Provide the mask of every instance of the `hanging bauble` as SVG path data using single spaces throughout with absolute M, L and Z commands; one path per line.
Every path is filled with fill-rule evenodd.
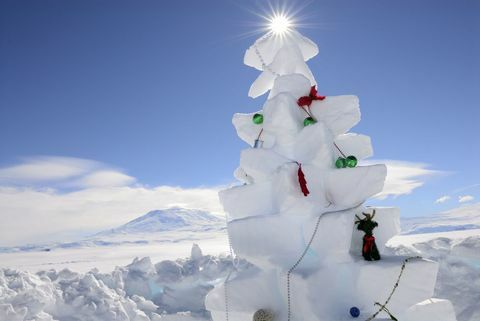
M 263 115 L 259 113 L 255 113 L 252 118 L 253 123 L 259 125 L 263 123 Z
M 352 168 L 356 166 L 358 162 L 356 157 L 352 155 L 351 155 L 346 158 L 346 166 Z
M 260 309 L 256 311 L 253 316 L 253 321 L 273 321 L 274 319 L 274 315 L 272 311 L 264 309 Z
M 256 139 L 254 142 L 254 148 L 262 148 L 263 146 L 264 141 L 260 140 L 261 139 Z
M 350 311 L 350 315 L 354 318 L 355 318 L 359 317 L 360 313 L 360 312 L 359 308 L 355 307 L 351 307 L 349 313 Z
M 316 123 L 315 119 L 314 119 L 311 117 L 307 117 L 306 119 L 305 117 L 304 124 L 305 128 L 307 126 L 312 125 Z
M 345 168 L 346 166 L 346 159 L 341 157 L 340 157 L 336 160 L 335 165 L 338 168 Z

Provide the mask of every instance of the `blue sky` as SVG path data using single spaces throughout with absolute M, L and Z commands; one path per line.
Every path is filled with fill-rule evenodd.
M 242 64 L 244 52 L 261 33 L 258 27 L 262 20 L 253 13 L 265 13 L 266 1 L 185 1 L 4 1 L 0 3 L 0 168 L 6 169 L 36 160 L 42 155 L 92 160 L 92 166 L 114 168 L 126 176 L 115 179 L 131 180 L 146 186 L 179 186 L 186 189 L 201 186 L 218 186 L 232 183 L 232 172 L 238 164 L 239 153 L 245 146 L 236 135 L 230 120 L 234 112 L 250 112 L 261 109 L 265 96 L 254 100 L 247 96 L 248 88 L 259 72 Z M 299 30 L 319 45 L 320 54 L 309 62 L 321 93 L 327 95 L 354 94 L 360 96 L 362 120 L 353 131 L 371 135 L 376 159 L 407 161 L 441 173 L 430 173 L 421 179 L 424 184 L 409 194 L 373 203 L 400 206 L 404 215 L 423 215 L 459 206 L 458 197 L 468 195 L 477 200 L 480 196 L 480 181 L 478 131 L 480 113 L 476 94 L 480 92 L 480 1 L 465 0 L 383 1 L 332 0 L 304 2 L 286 1 L 288 8 L 303 8 L 297 16 L 305 27 Z M 34 188 L 52 188 L 49 179 L 35 181 Z M 434 200 L 448 194 L 451 199 L 439 204 Z M 66 184 L 63 189 L 75 189 L 76 184 Z

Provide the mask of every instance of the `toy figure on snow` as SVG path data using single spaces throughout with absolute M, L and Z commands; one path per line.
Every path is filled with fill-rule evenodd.
M 375 261 L 380 260 L 380 255 L 375 242 L 375 238 L 373 235 L 373 229 L 378 226 L 378 223 L 372 219 L 375 217 L 375 209 L 372 214 L 362 213 L 366 218 L 362 219 L 356 215 L 357 221 L 355 221 L 355 224 L 358 224 L 357 229 L 365 232 L 363 239 L 362 254 L 365 260 L 370 261 Z

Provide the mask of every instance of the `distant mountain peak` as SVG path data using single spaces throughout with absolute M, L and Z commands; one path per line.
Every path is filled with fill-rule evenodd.
M 208 212 L 195 209 L 189 209 L 176 206 L 170 208 L 159 210 L 153 210 L 127 223 L 116 228 L 101 232 L 96 235 L 129 234 L 150 233 L 175 230 L 183 229 L 196 230 L 203 230 L 217 227 L 224 221 Z

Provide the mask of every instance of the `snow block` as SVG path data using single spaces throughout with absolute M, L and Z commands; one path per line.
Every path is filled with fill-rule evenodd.
M 224 209 L 228 216 L 229 220 L 238 219 L 251 216 L 264 215 L 272 214 L 276 212 L 276 207 L 273 201 L 272 188 L 271 182 L 263 182 L 247 185 L 239 186 L 220 191 L 219 193 L 219 197 Z
M 275 172 L 280 166 L 289 161 L 289 160 L 281 156 L 273 151 L 268 149 L 259 148 L 257 149 L 246 149 L 241 152 L 240 163 L 241 166 L 249 176 L 253 177 L 255 182 L 263 181 L 269 179 Z
M 345 133 L 359 122 L 361 117 L 358 97 L 353 95 L 344 95 L 340 96 L 327 96 L 324 100 L 314 101 L 311 106 L 311 111 L 315 119 L 323 121 L 332 132 L 334 136 L 340 135 Z
M 283 321 L 286 317 L 286 306 L 282 299 L 278 282 L 278 275 L 275 270 L 265 271 L 256 271 L 248 270 L 242 272 L 227 283 L 227 290 L 224 284 L 217 285 L 207 296 L 205 302 L 206 308 L 211 312 L 213 320 L 225 320 L 226 316 L 225 301 L 225 296 L 226 290 L 228 296 L 229 321 L 239 321 L 252 320 L 255 312 L 259 309 L 267 309 L 275 312 L 275 317 Z
M 280 76 L 275 79 L 274 84 L 271 90 L 268 98 L 270 99 L 274 97 L 280 93 L 288 93 L 297 98 L 304 96 L 308 96 L 311 86 L 311 81 L 302 74 L 292 74 Z
M 302 164 L 311 164 L 324 169 L 331 168 L 335 160 L 333 152 L 333 137 L 330 131 L 322 121 L 320 121 L 312 125 L 303 128 L 296 138 L 296 142 L 294 148 L 295 159 Z
M 292 160 L 296 157 L 293 152 L 296 142 L 296 138 L 298 134 L 303 128 L 303 121 L 305 117 L 304 112 L 299 108 L 297 106 L 295 98 L 291 94 L 281 93 L 266 102 L 263 107 L 264 115 L 264 122 L 263 124 L 264 132 L 275 137 L 275 144 L 272 148 L 279 154 Z
M 370 166 L 363 166 L 352 168 L 348 168 L 338 169 L 327 172 L 325 185 L 326 193 L 330 202 L 337 206 L 352 206 L 361 204 L 368 198 L 382 191 L 384 184 L 387 170 L 385 165 L 372 165 Z
M 346 134 L 340 135 L 335 138 L 335 142 L 343 152 L 347 155 L 353 155 L 359 160 L 367 158 L 373 156 L 373 149 L 371 144 L 371 140 L 369 136 L 352 133 L 348 133 Z M 338 157 L 342 155 L 336 150 L 336 156 Z
M 369 213 L 371 214 L 374 209 L 376 213 L 374 219 L 379 224 L 374 230 L 374 234 L 376 241 L 377 248 L 381 254 L 384 253 L 385 246 L 389 239 L 400 233 L 400 210 L 397 208 L 375 207 L 370 207 L 361 211 L 362 212 Z M 351 251 L 353 255 L 361 256 L 364 232 L 358 230 L 355 225 L 353 229 Z M 361 218 L 365 217 L 360 212 L 356 214 Z
M 357 306 L 361 312 L 361 319 L 365 319 L 376 312 L 375 302 L 385 302 L 393 288 L 400 272 L 403 259 L 402 257 L 389 257 L 380 261 L 374 262 L 367 262 L 362 259 L 341 264 L 332 264 L 328 267 L 320 269 L 317 273 L 306 278 L 298 276 L 292 280 L 292 292 L 296 296 L 309 298 L 310 304 L 316 307 L 315 313 L 318 319 L 325 321 L 349 320 L 348 312 L 351 306 Z M 438 266 L 435 262 L 424 260 L 412 260 L 407 263 L 398 287 L 387 306 L 394 316 L 398 316 L 415 302 L 422 301 L 432 296 L 437 274 Z M 309 284 L 309 293 L 295 293 L 295 285 L 301 281 Z M 326 293 L 318 289 L 325 289 Z M 424 319 L 424 321 L 435 319 Z
M 285 271 L 291 268 L 301 255 L 307 246 L 320 216 L 317 232 L 309 250 L 298 269 L 299 271 L 317 268 L 326 261 L 342 261 L 350 259 L 349 250 L 351 239 L 351 228 L 354 223 L 354 210 L 333 213 L 312 215 L 276 215 L 249 217 L 244 219 L 230 221 L 229 226 L 229 232 L 232 246 L 237 255 L 262 268 L 279 267 Z
M 254 183 L 254 178 L 248 175 L 243 168 L 239 167 L 234 171 L 234 177 L 241 182 L 245 184 L 250 184 Z
M 318 48 L 316 44 L 309 39 L 303 36 L 295 30 L 292 30 L 288 33 L 281 36 L 277 36 L 273 34 L 267 34 L 258 39 L 251 47 L 246 50 L 244 57 L 244 63 L 248 66 L 250 66 L 262 71 L 264 68 L 263 63 L 269 65 L 273 60 L 280 49 L 286 45 L 296 45 L 300 49 L 304 61 L 307 61 L 318 54 Z M 261 60 L 259 54 L 260 54 L 262 59 Z
M 313 75 L 303 59 L 301 51 L 297 45 L 292 45 L 288 46 L 285 46 L 280 49 L 276 55 L 272 63 L 268 65 L 265 69 L 252 84 L 249 91 L 249 97 L 255 98 L 265 93 L 273 87 L 275 79 L 281 75 L 300 74 L 309 79 L 311 85 L 315 84 L 315 80 Z
M 248 144 L 253 147 L 255 141 L 259 135 L 260 131 L 262 130 L 262 126 L 254 124 L 252 120 L 254 113 L 246 114 L 236 113 L 233 117 L 232 122 L 236 130 L 239 137 Z M 263 141 L 263 148 L 270 148 L 274 145 L 275 141 L 274 137 L 268 133 L 264 131 L 261 136 L 261 140 Z M 260 110 L 259 113 L 263 113 Z
M 361 314 L 361 319 L 365 319 L 377 311 L 374 302 L 384 302 L 395 284 L 403 261 L 402 257 L 389 257 L 380 264 L 376 262 L 367 262 L 362 260 L 339 262 L 330 261 L 321 266 L 317 266 L 314 273 L 308 272 L 300 268 L 304 262 L 291 274 L 290 284 L 291 311 L 293 320 L 303 320 L 307 315 L 309 320 L 320 321 L 350 321 L 349 309 L 353 306 L 359 307 Z M 217 286 L 206 298 L 206 308 L 211 311 L 213 320 L 225 320 L 225 291 L 227 291 L 229 306 L 229 320 L 251 320 L 254 313 L 259 309 L 267 309 L 272 311 L 278 320 L 285 320 L 287 311 L 287 295 L 286 271 L 275 269 L 265 269 L 261 271 L 246 270 L 228 282 L 227 289 L 222 285 Z M 388 305 L 388 309 L 396 316 L 403 320 L 403 312 L 417 302 L 424 300 L 432 295 L 436 277 L 437 265 L 433 262 L 424 260 L 412 261 L 407 264 L 397 289 Z M 407 321 L 418 321 L 437 320 L 431 317 L 422 319 L 412 319 Z M 329 258 L 335 258 L 334 254 Z
M 424 321 L 428 320 L 443 321 L 457 321 L 455 314 L 452 303 L 450 301 L 446 300 L 432 298 L 419 303 L 414 305 L 407 310 L 405 317 L 405 321 Z

